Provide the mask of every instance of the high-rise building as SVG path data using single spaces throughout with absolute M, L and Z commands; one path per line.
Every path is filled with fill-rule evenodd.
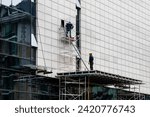
M 123 99 L 149 99 L 150 91 L 150 41 L 149 36 L 150 24 L 150 1 L 148 0 L 114 0 L 37 0 L 2 0 L 0 15 L 0 70 L 1 88 L 0 92 L 1 99 L 72 99 L 119 99 L 119 95 Z M 94 70 L 90 70 L 89 61 L 89 53 L 92 53 L 94 60 Z M 72 80 L 68 80 L 71 76 Z M 61 82 L 61 78 L 64 80 Z

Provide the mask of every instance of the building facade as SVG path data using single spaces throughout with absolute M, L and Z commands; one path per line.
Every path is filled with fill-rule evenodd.
M 149 6 L 150 2 L 147 0 L 141 1 L 143 0 L 135 1 L 131 0 L 125 1 L 119 0 L 115 1 L 111 0 L 91 0 L 89 1 L 85 0 L 81 0 L 81 35 L 80 33 L 81 41 L 81 55 L 87 66 L 89 67 L 88 62 L 89 53 L 92 52 L 95 59 L 94 62 L 94 69 L 127 77 L 142 80 L 144 84 L 141 88 L 141 92 L 149 94 L 150 92 L 150 57 L 149 53 L 150 48 L 149 31 L 150 27 L 149 25 L 150 21 Z M 62 62 L 58 60 L 60 54 L 59 51 L 60 44 L 59 41 L 60 38 L 58 37 L 59 33 L 58 31 L 61 25 L 61 20 L 68 22 L 72 22 L 75 26 L 76 13 L 77 15 L 75 4 L 73 0 L 67 1 L 69 0 L 47 0 L 43 1 L 37 0 L 38 10 L 38 20 L 41 34 L 47 37 L 42 36 L 43 45 L 45 53 L 46 63 L 52 69 L 56 70 L 56 73 L 61 71 L 61 65 L 64 71 L 66 70 L 63 68 L 69 68 L 63 61 L 69 63 L 66 57 Z M 42 53 L 39 47 L 38 60 L 38 64 L 42 64 L 43 59 L 41 59 Z M 86 70 L 85 66 L 81 61 L 81 70 Z M 74 71 L 75 70 L 75 66 L 70 65 Z
M 119 75 L 135 79 L 143 80 L 141 81 L 145 84 L 140 87 L 141 92 L 148 94 L 150 93 L 150 77 L 149 79 L 150 73 L 150 58 L 149 54 L 150 50 L 149 29 L 150 29 L 149 25 L 150 21 L 149 6 L 150 2 L 146 0 L 141 0 L 137 1 L 133 0 L 125 0 L 127 1 L 119 0 L 94 0 L 90 1 L 82 0 L 81 5 L 82 10 L 81 13 L 81 38 L 82 56 L 84 60 L 88 62 L 88 52 L 92 52 L 95 58 L 94 69 L 96 69 L 110 73 L 119 74 Z
M 38 44 L 34 53 L 36 59 L 32 65 L 35 65 L 47 71 L 51 71 L 53 73 L 46 75 L 49 77 L 55 77 L 58 73 L 62 72 L 81 71 L 89 71 L 89 53 L 92 53 L 94 57 L 94 70 L 97 70 L 112 74 L 114 74 L 134 79 L 141 80 L 143 84 L 139 86 L 135 86 L 131 87 L 130 91 L 139 92 L 145 94 L 150 94 L 150 41 L 149 37 L 150 25 L 150 10 L 149 6 L 150 4 L 149 0 L 114 0 L 49 0 L 30 0 L 36 4 L 36 15 L 35 34 L 33 30 L 34 29 L 30 29 L 35 36 L 35 40 Z M 2 1 L 2 4 L 9 6 L 10 4 L 17 5 L 23 0 L 14 0 L 12 4 L 10 0 L 10 2 Z M 66 30 L 66 26 L 69 22 L 74 26 L 68 33 Z M 23 65 L 31 65 L 31 63 L 26 63 Z M 31 1 L 29 0 L 24 0 L 22 1 Z M 38 75 L 42 75 L 39 72 Z

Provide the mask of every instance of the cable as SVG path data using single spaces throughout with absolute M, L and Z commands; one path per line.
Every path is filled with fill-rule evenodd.
M 39 33 L 39 37 L 41 45 L 42 54 L 44 62 L 44 65 L 46 69 L 46 63 L 44 53 L 43 46 L 40 33 L 40 28 L 38 28 Z M 39 24 L 37 19 L 37 22 L 38 26 L 36 27 L 39 27 Z

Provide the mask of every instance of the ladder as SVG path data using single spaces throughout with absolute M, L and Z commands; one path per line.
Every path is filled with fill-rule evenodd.
M 89 71 L 88 67 L 87 66 L 81 56 L 81 54 L 78 49 L 73 43 L 71 40 L 71 44 L 76 52 L 79 58 L 79 60 L 80 58 L 83 63 L 86 69 Z

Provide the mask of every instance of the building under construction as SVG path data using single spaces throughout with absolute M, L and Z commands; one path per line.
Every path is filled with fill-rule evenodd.
M 147 6 L 144 8 L 138 4 L 141 3 L 130 1 L 133 4 L 118 0 L 115 1 L 111 0 L 100 1 L 94 0 L 90 1 L 80 0 L 63 0 L 59 1 L 47 0 L 11 0 L 5 1 L 1 0 L 0 9 L 0 99 L 28 100 L 32 99 L 33 100 L 141 100 L 150 99 L 150 70 L 150 56 L 149 24 L 149 7 Z M 94 57 L 94 70 L 90 70 L 88 62 L 90 52 Z M 143 9 L 137 10 L 134 6 L 139 7 Z M 143 2 L 143 4 L 150 4 L 148 0 L 147 2 Z

